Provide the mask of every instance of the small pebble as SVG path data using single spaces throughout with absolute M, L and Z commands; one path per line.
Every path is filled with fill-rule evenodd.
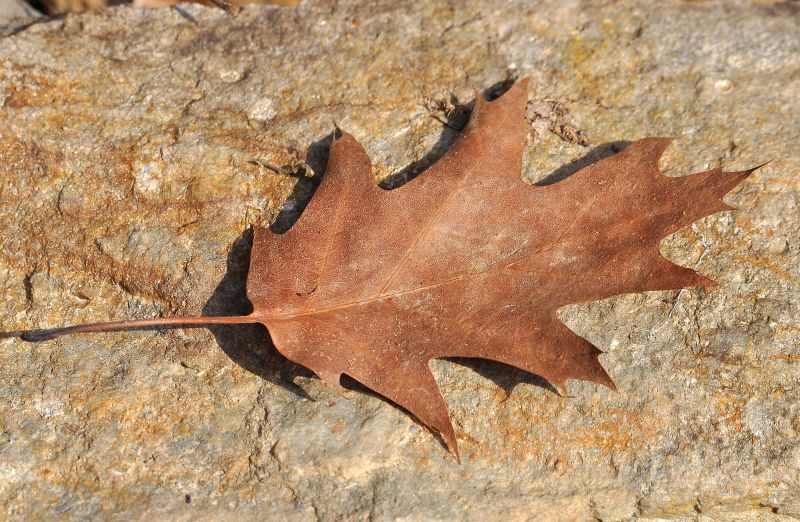
M 726 79 L 722 79 L 715 82 L 714 86 L 717 91 L 723 94 L 726 94 L 732 91 L 733 85 L 731 81 Z

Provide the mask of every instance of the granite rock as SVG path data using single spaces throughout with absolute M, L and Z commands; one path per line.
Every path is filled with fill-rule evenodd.
M 23 0 L 0 0 L 0 35 L 6 34 L 4 29 L 8 29 L 13 32 L 18 26 L 23 25 L 28 21 L 42 15 L 30 4 Z
M 800 197 L 800 118 L 800 4 L 793 2 L 423 2 L 376 0 L 368 2 L 303 2 L 296 8 L 250 6 L 235 18 L 196 4 L 144 11 L 125 7 L 28 23 L 0 38 L 0 331 L 0 504 L 0 518 L 265 519 L 310 520 L 599 519 L 774 520 L 800 516 Z M 726 199 L 741 210 L 707 217 L 663 241 L 663 255 L 719 281 L 715 291 L 687 290 L 627 295 L 561 310 L 568 326 L 607 352 L 600 358 L 620 392 L 570 380 L 568 396 L 559 396 L 534 376 L 486 362 L 439 360 L 431 364 L 452 414 L 463 454 L 461 463 L 407 414 L 354 384 L 341 398 L 308 371 L 281 358 L 259 326 L 80 335 L 33 345 L 12 335 L 23 329 L 120 318 L 246 312 L 243 290 L 252 225 L 295 216 L 315 181 L 278 174 L 251 161 L 288 165 L 303 161 L 321 173 L 334 121 L 362 141 L 374 160 L 378 179 L 420 171 L 450 145 L 475 93 L 519 76 L 530 76 L 532 138 L 526 147 L 523 178 L 528 182 L 558 182 L 581 166 L 622 149 L 629 140 L 659 134 L 678 138 L 662 160 L 667 175 L 680 175 L 722 164 L 734 170 L 770 161 Z

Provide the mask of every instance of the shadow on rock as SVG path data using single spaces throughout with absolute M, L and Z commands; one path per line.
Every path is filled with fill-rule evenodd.
M 471 369 L 483 377 L 492 381 L 506 393 L 506 395 L 510 394 L 517 385 L 525 383 L 540 387 L 552 392 L 557 395 L 561 395 L 559 391 L 545 379 L 539 376 L 506 364 L 483 359 L 471 358 L 445 358 L 443 359 Z
M 580 170 L 601 160 L 615 155 L 629 146 L 633 142 L 627 141 L 616 141 L 600 144 L 583 156 L 560 167 L 533 185 L 538 186 L 544 186 L 554 184 L 567 178 Z
M 446 119 L 435 118 L 443 124 L 440 135 L 436 142 L 428 153 L 418 160 L 412 162 L 407 166 L 399 171 L 388 176 L 380 182 L 380 187 L 386 190 L 398 188 L 416 177 L 430 167 L 445 155 L 450 149 L 467 124 L 476 103 L 475 99 L 466 104 L 461 104 L 457 98 L 451 95 L 449 102 L 455 110 L 446 115 Z M 515 82 L 514 78 L 510 77 L 494 84 L 482 92 L 482 96 L 490 101 L 495 100 L 508 90 Z
M 210 326 L 220 347 L 234 362 L 250 372 L 302 397 L 310 399 L 307 393 L 292 381 L 298 376 L 314 376 L 313 372 L 284 358 L 276 349 L 266 328 L 261 325 Z M 252 311 L 252 306 L 246 296 L 246 285 L 253 239 L 253 229 L 249 228 L 235 241 L 227 259 L 227 271 L 203 309 L 203 315 L 246 315 Z M 271 228 L 273 232 L 284 233 L 295 223 L 312 196 L 323 175 L 334 134 L 330 133 L 310 146 L 305 160 L 314 173 L 313 177 L 301 178 Z M 449 117 L 435 146 L 426 156 L 381 182 L 383 188 L 390 189 L 401 185 L 429 167 L 449 150 L 463 127 L 474 104 L 474 99 L 467 107 L 470 111 Z M 480 359 L 456 358 L 444 358 L 466 367 L 491 380 L 509 394 L 517 384 L 526 383 L 541 387 L 558 394 L 558 390 L 542 378 L 503 364 Z M 564 180 L 581 169 L 624 150 L 632 142 L 616 141 L 597 146 L 587 154 L 557 169 L 535 184 L 541 187 Z M 484 91 L 484 96 L 490 100 L 499 97 L 514 82 L 508 80 L 499 83 Z M 342 381 L 345 387 L 374 395 L 384 400 L 353 379 L 346 378 Z
M 266 328 L 260 324 L 249 325 L 209 326 L 220 348 L 238 365 L 256 375 L 280 386 L 301 397 L 310 399 L 307 393 L 300 387 L 292 382 L 296 376 L 313 376 L 312 372 L 288 360 L 277 351 Z M 227 271 L 202 310 L 202 316 L 246 315 L 252 311 L 252 306 L 246 296 L 246 285 L 253 239 L 253 229 L 249 228 L 235 241 L 227 259 Z
M 269 227 L 272 232 L 279 234 L 283 234 L 291 228 L 307 205 L 321 181 L 327 165 L 329 152 L 335 133 L 332 132 L 322 138 L 315 141 L 309 146 L 304 162 L 311 169 L 313 176 L 298 179 L 292 192 L 285 202 L 276 219 Z

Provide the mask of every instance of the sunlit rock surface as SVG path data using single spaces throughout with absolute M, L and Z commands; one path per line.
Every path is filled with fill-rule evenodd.
M 194 4 L 148 11 L 123 8 L 2 27 L 0 45 L 0 331 L 0 436 L 0 519 L 86 518 L 354 520 L 659 518 L 769 520 L 800 516 L 800 210 L 800 117 L 800 6 L 793 2 L 643 2 L 599 7 L 589 2 L 386 2 L 303 2 L 299 8 L 248 7 L 236 18 Z M 530 75 L 531 138 L 525 152 L 525 181 L 551 183 L 645 135 L 676 137 L 661 166 L 675 177 L 723 164 L 733 171 L 770 161 L 726 199 L 740 210 L 706 218 L 664 240 L 663 255 L 719 281 L 715 291 L 689 290 L 628 295 L 565 309 L 560 314 L 571 328 L 607 352 L 601 359 L 620 392 L 572 380 L 565 398 L 520 371 L 483 362 L 437 361 L 431 365 L 451 410 L 462 453 L 461 465 L 429 431 L 402 411 L 359 388 L 340 398 L 311 373 L 281 358 L 258 327 L 238 327 L 83 335 L 32 345 L 11 335 L 14 331 L 88 321 L 184 314 L 227 314 L 247 311 L 244 290 L 250 227 L 298 212 L 292 193 L 298 180 L 253 164 L 253 160 L 281 165 L 304 161 L 320 172 L 334 122 L 363 142 L 376 164 L 377 178 L 420 170 L 451 143 L 462 120 L 475 92 Z M 294 192 L 307 195 L 309 181 Z

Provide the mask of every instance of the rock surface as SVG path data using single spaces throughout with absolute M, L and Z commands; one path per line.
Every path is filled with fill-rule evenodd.
M 0 331 L 0 462 L 0 518 L 285 519 L 602 519 L 657 518 L 769 520 L 800 516 L 800 176 L 800 118 L 800 5 L 794 2 L 640 2 L 606 5 L 584 2 L 382 2 L 303 2 L 298 8 L 248 7 L 237 19 L 195 4 L 155 10 L 121 8 L 39 22 L 0 38 Z M 249 163 L 255 159 L 283 165 L 303 160 L 320 172 L 333 122 L 357 136 L 372 155 L 378 177 L 421 169 L 453 142 L 461 105 L 474 99 L 473 90 L 530 74 L 532 134 L 525 155 L 525 180 L 553 182 L 643 136 L 668 135 L 678 138 L 663 160 L 668 175 L 680 175 L 722 163 L 735 170 L 772 160 L 727 199 L 742 210 L 706 218 L 663 241 L 663 254 L 720 282 L 716 291 L 687 290 L 628 295 L 565 309 L 561 315 L 571 328 L 608 352 L 601 359 L 620 392 L 571 380 L 568 397 L 559 397 L 535 377 L 485 362 L 435 361 L 432 365 L 459 434 L 462 464 L 404 412 L 360 389 L 339 397 L 309 372 L 282 359 L 257 327 L 150 331 L 76 336 L 34 345 L 10 335 L 22 329 L 119 318 L 242 312 L 250 225 L 268 223 L 278 217 L 297 180 Z
M 21 24 L 28 19 L 42 15 L 29 4 L 23 0 L 0 0 L 0 35 L 3 35 L 2 28 L 7 25 Z

